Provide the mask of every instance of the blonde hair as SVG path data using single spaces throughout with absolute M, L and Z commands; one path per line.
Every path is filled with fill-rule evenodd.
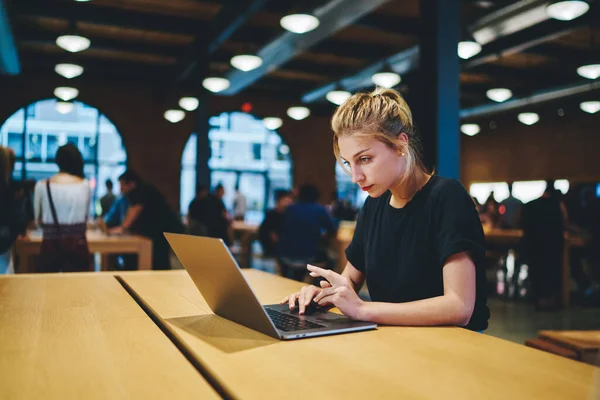
M 342 164 L 338 141 L 340 137 L 355 137 L 370 138 L 378 140 L 386 145 L 391 149 L 406 156 L 407 167 L 401 183 L 413 176 L 419 170 L 427 173 L 420 154 L 420 143 L 413 124 L 412 112 L 401 94 L 392 89 L 377 88 L 372 93 L 356 93 L 340 106 L 333 115 L 331 125 L 334 132 L 333 141 L 333 147 L 336 159 L 348 174 L 349 172 Z M 407 135 L 408 141 L 405 145 L 397 140 L 403 132 Z

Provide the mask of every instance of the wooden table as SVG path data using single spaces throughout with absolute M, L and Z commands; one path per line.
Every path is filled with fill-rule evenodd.
M 503 340 L 458 328 L 379 327 L 377 330 L 293 341 L 279 341 L 214 315 L 210 310 L 185 271 L 141 272 L 123 276 L 124 280 L 168 332 L 185 347 L 228 397 L 247 399 L 281 398 L 304 399 L 316 398 L 367 399 L 405 398 L 440 399 L 590 399 L 599 394 L 598 368 Z M 273 303 L 300 287 L 301 283 L 285 279 L 255 270 L 243 270 L 244 274 L 262 303 Z
M 215 399 L 219 398 L 216 392 L 144 312 L 113 276 L 105 273 L 47 274 L 0 276 L 0 399 L 109 399 L 126 398 L 139 399 L 182 398 Z
M 152 241 L 145 237 L 134 235 L 107 235 L 97 231 L 88 230 L 86 234 L 88 242 L 89 249 L 91 253 L 100 253 L 102 257 L 101 265 L 103 270 L 106 270 L 108 265 L 107 256 L 111 254 L 124 254 L 133 253 L 138 255 L 138 265 L 140 270 L 150 270 L 152 266 Z M 40 232 L 35 231 L 29 233 L 27 239 L 18 239 L 15 246 L 19 261 L 18 273 L 27 273 L 35 271 L 34 262 L 33 258 L 39 255 L 42 240 L 42 236 Z
M 570 247 L 583 247 L 587 242 L 586 237 L 576 236 L 565 233 L 562 270 L 562 290 L 561 299 L 563 307 L 568 308 L 570 305 Z M 523 231 L 518 229 L 484 229 L 485 237 L 487 242 L 500 244 L 510 246 L 517 246 L 523 236 Z M 347 261 L 345 254 L 345 250 L 351 242 L 355 226 L 355 222 L 347 222 L 340 226 L 338 231 L 336 248 L 339 255 L 337 267 L 338 272 L 343 271 Z
M 240 248 L 242 256 L 240 266 L 243 268 L 250 268 L 252 259 L 252 242 L 257 238 L 259 227 L 258 225 L 250 224 L 246 223 L 243 221 L 239 221 L 233 220 L 231 227 L 233 232 L 234 238 L 238 237 L 240 241 Z
M 600 365 L 600 330 L 576 331 L 544 330 L 538 332 L 538 338 L 549 341 L 567 349 L 573 350 L 576 354 L 578 360 L 592 364 L 596 363 Z

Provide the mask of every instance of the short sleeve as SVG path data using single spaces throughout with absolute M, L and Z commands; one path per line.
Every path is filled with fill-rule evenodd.
M 485 254 L 485 241 L 482 226 L 472 198 L 459 181 L 451 180 L 440 189 L 439 197 L 435 203 L 435 223 L 436 245 L 440 264 L 444 265 L 447 259 L 452 255 L 468 251 L 476 264 L 482 260 Z
M 360 211 L 354 232 L 352 240 L 349 246 L 347 247 L 345 252 L 347 260 L 358 270 L 364 274 L 366 268 L 365 253 L 364 249 L 365 245 L 365 226 L 367 222 L 367 203 L 366 201 Z

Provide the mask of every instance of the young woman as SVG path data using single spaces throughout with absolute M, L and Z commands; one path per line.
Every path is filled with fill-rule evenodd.
M 86 237 L 86 224 L 89 211 L 91 193 L 89 183 L 84 177 L 83 170 L 83 158 L 77 147 L 72 144 L 66 144 L 57 150 L 55 160 L 60 172 L 46 180 L 39 181 L 35 186 L 34 199 L 34 206 L 35 220 L 43 229 L 43 238 L 40 253 L 40 259 L 39 272 L 74 272 L 91 270 L 91 260 Z
M 352 241 L 346 251 L 348 262 L 342 274 L 308 265 L 310 276 L 324 278 L 319 287 L 309 286 L 281 300 L 294 308 L 297 300 L 300 315 L 311 301 L 334 306 L 350 318 L 375 322 L 379 324 L 423 326 L 452 325 L 479 331 L 487 329 L 489 314 L 485 289 L 484 252 L 484 235 L 475 206 L 469 194 L 457 180 L 429 174 L 421 161 L 418 142 L 409 107 L 397 91 L 377 89 L 372 93 L 357 93 L 339 107 L 332 119 L 335 157 L 348 168 L 352 178 L 369 196 L 361 210 Z M 366 280 L 372 302 L 363 301 L 356 295 Z

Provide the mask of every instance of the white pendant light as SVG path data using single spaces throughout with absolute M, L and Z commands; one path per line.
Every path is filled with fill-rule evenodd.
M 78 96 L 79 92 L 76 88 L 70 87 L 57 87 L 54 91 L 54 96 L 66 102 L 75 98 Z
M 587 113 L 594 114 L 599 111 L 600 111 L 600 101 L 587 101 L 580 103 L 580 109 Z
M 600 78 L 600 64 L 590 64 L 588 65 L 584 65 L 577 68 L 577 73 L 581 76 L 585 78 L 593 80 L 598 78 L 599 76 Z
M 228 79 L 219 77 L 209 77 L 204 79 L 202 83 L 203 87 L 212 92 L 217 93 L 227 89 L 230 85 L 230 81 Z
M 347 99 L 351 97 L 351 93 L 347 91 L 341 90 L 335 90 L 328 92 L 326 95 L 326 99 L 332 103 L 338 105 L 339 105 L 343 104 Z
M 82 36 L 76 35 L 64 35 L 56 38 L 56 44 L 60 47 L 67 51 L 74 53 L 82 51 L 88 49 L 91 43 L 90 40 Z
M 283 17 L 280 21 L 281 26 L 285 29 L 289 31 L 294 33 L 301 34 L 311 31 L 315 29 L 319 26 L 319 20 L 315 17 L 311 15 L 305 14 L 291 14 Z
M 578 0 L 565 0 L 561 1 L 552 1 L 546 8 L 546 14 L 551 18 L 563 21 L 570 21 L 586 13 L 589 9 L 589 5 L 586 1 Z
M 234 56 L 230 61 L 232 66 L 240 70 L 245 72 L 253 70 L 261 66 L 262 64 L 262 58 L 254 55 L 244 54 L 246 55 L 242 55 Z
M 394 72 L 377 72 L 372 77 L 372 82 L 376 85 L 381 87 L 390 88 L 394 87 L 401 82 L 401 76 Z
M 262 120 L 262 121 L 265 127 L 270 130 L 275 130 L 281 127 L 283 122 L 281 118 L 275 117 L 267 117 Z
M 56 101 L 55 109 L 58 113 L 62 114 L 66 114 L 70 113 L 73 109 L 73 104 L 72 102 L 68 102 L 58 101 L 57 103 Z
M 306 118 L 310 115 L 310 111 L 307 107 L 299 106 L 294 106 L 287 109 L 287 115 L 291 118 L 295 120 L 302 120 Z
M 487 97 L 492 100 L 498 102 L 503 102 L 507 100 L 512 97 L 512 91 L 506 88 L 492 88 L 494 89 L 489 89 L 486 93 Z
M 522 123 L 529 126 L 534 124 L 538 122 L 540 118 L 538 114 L 537 113 L 529 112 L 524 112 L 526 113 L 522 113 L 518 114 L 518 120 Z
M 482 48 L 480 44 L 474 41 L 462 41 L 458 43 L 458 54 L 461 59 L 468 59 L 472 57 L 481 52 Z
M 188 111 L 192 111 L 196 110 L 199 104 L 199 100 L 197 98 L 193 97 L 184 97 L 179 100 L 179 106 L 185 110 Z
M 184 119 L 185 115 L 184 111 L 180 110 L 170 109 L 171 110 L 167 110 L 164 114 L 164 118 L 168 121 L 172 123 L 176 123 L 179 122 Z
M 469 136 L 473 136 L 479 133 L 480 132 L 480 128 L 478 124 L 468 123 L 470 124 L 462 124 L 460 128 L 461 132 L 466 135 Z
M 60 75 L 68 79 L 71 79 L 81 75 L 84 70 L 82 66 L 75 64 L 63 63 L 55 65 L 55 72 Z

